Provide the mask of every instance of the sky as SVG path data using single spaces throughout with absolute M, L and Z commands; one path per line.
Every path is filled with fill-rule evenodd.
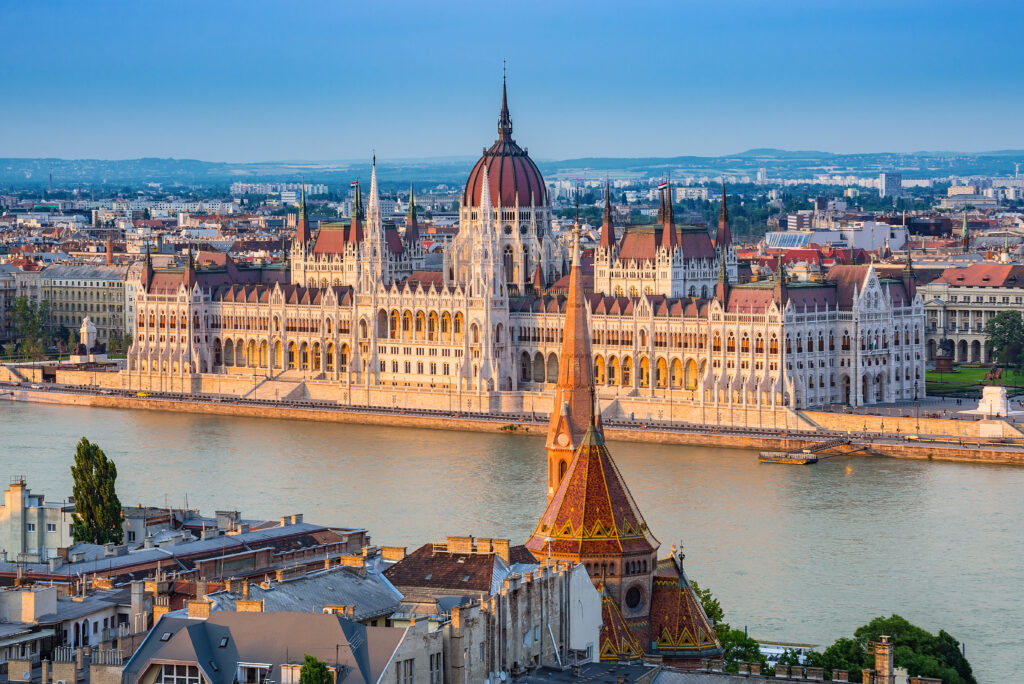
M 472 157 L 495 139 L 503 60 L 507 61 L 509 99 L 516 139 L 538 159 L 731 154 L 758 146 L 846 153 L 933 150 L 981 151 L 1024 147 L 1021 28 L 1024 24 L 1024 1 L 774 0 L 482 1 L 218 0 L 0 1 L 0 85 L 0 156 L 121 159 L 154 156 L 237 162 L 280 160 L 364 160 L 373 153 L 390 158 Z

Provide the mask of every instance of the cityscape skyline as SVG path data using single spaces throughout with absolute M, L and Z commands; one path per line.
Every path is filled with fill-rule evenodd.
M 1011 32 L 1022 9 L 1008 3 L 970 14 L 952 3 L 860 3 L 855 7 L 810 7 L 805 3 L 765 6 L 741 2 L 712 6 L 632 6 L 628 12 L 614 5 L 528 6 L 516 12 L 536 12 L 537 20 L 524 22 L 506 9 L 451 4 L 426 12 L 402 5 L 386 16 L 372 8 L 317 4 L 294 8 L 267 4 L 245 13 L 236 2 L 204 7 L 201 21 L 190 11 L 142 10 L 117 2 L 89 8 L 58 2 L 5 8 L 11 24 L 47 26 L 49 41 L 38 41 L 29 33 L 13 35 L 0 49 L 4 61 L 21 65 L 6 75 L 11 92 L 59 93 L 63 106 L 46 96 L 24 97 L 6 115 L 5 156 L 120 159 L 166 157 L 243 162 L 279 159 L 326 160 L 363 159 L 374 149 L 381 158 L 426 158 L 470 155 L 491 134 L 499 100 L 502 62 L 507 59 L 510 105 L 517 136 L 530 141 L 540 159 L 695 155 L 719 156 L 762 147 L 847 153 L 931 150 L 985 151 L 1024 147 L 1009 137 L 1023 98 L 1006 87 L 1014 73 Z M 495 26 L 508 23 L 514 39 L 495 42 Z M 85 34 L 117 36 L 108 41 L 79 39 Z M 628 42 L 642 43 L 644 50 L 620 50 Z M 890 87 L 900 100 L 883 97 Z

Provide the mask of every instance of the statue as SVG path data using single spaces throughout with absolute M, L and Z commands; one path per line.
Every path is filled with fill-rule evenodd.
M 999 383 L 997 382 L 1002 378 L 1003 369 L 993 365 L 990 370 L 986 373 L 984 377 L 984 381 L 989 382 L 994 385 Z
M 935 358 L 935 370 L 940 373 L 953 371 L 952 365 L 955 354 L 955 344 L 953 340 L 949 338 L 943 338 L 938 342 Z

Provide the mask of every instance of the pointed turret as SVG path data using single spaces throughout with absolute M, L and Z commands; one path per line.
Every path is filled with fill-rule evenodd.
M 149 243 L 147 241 L 146 248 L 146 255 L 142 272 L 140 278 L 143 290 L 147 292 L 152 281 L 154 273 Z
M 198 281 L 191 245 L 188 248 L 183 281 L 187 289 L 191 290 L 192 288 Z
M 362 226 L 363 212 L 361 197 L 361 188 L 359 180 L 355 181 L 355 191 L 353 201 L 352 215 L 348 230 L 345 237 L 346 243 L 360 243 L 363 239 L 363 230 Z
M 910 302 L 912 302 L 916 293 L 916 285 L 917 277 L 913 269 L 912 258 L 911 254 L 912 250 L 908 241 L 907 250 L 907 257 L 905 266 L 902 275 L 902 280 Z
M 720 213 L 716 241 L 716 245 L 723 252 L 731 245 L 732 239 L 727 210 L 725 185 L 723 180 L 722 187 L 722 193 Z
M 780 310 L 784 308 L 788 299 L 787 278 L 784 265 L 780 255 L 778 267 L 774 276 L 773 295 L 773 299 Z
M 963 214 L 962 228 L 960 237 L 961 241 L 961 246 L 965 254 L 969 251 L 970 243 L 970 239 L 968 223 L 968 214 L 965 207 Z
M 569 280 L 568 296 L 565 305 L 565 321 L 557 384 L 555 389 L 546 445 L 548 453 L 548 497 L 552 497 L 572 457 L 573 452 L 592 423 L 594 406 L 592 396 L 594 385 L 590 335 L 582 279 L 579 248 L 579 231 L 577 225 L 574 230 L 573 256 Z
M 299 209 L 295 242 L 297 247 L 301 249 L 307 245 L 311 238 L 306 203 L 304 182 L 301 189 L 301 199 Z
M 498 140 L 501 142 L 512 142 L 512 125 L 507 102 L 507 86 L 505 74 L 503 72 L 503 84 L 502 105 L 498 122 Z
M 419 240 L 419 230 L 415 205 L 413 185 L 410 183 L 409 200 L 409 207 L 407 212 L 407 216 L 405 236 L 405 242 L 409 247 L 413 247 L 417 245 Z
M 605 203 L 600 242 L 600 246 L 605 249 L 610 250 L 615 246 L 616 242 L 615 230 L 614 230 L 612 210 L 610 199 L 610 184 L 606 181 Z
M 716 285 L 715 294 L 716 300 L 720 302 L 723 308 L 727 306 L 729 286 L 726 264 L 724 253 L 720 253 L 718 281 Z
M 671 250 L 679 245 L 679 239 L 674 221 L 674 214 L 671 185 L 669 183 L 663 191 L 666 197 L 663 202 L 664 208 L 664 217 L 662 223 L 663 227 L 661 241 L 661 246 L 667 250 Z

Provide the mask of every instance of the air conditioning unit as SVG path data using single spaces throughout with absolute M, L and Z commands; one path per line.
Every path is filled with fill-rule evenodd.
M 65 680 L 57 680 L 53 683 L 56 684 L 67 684 L 67 681 Z

